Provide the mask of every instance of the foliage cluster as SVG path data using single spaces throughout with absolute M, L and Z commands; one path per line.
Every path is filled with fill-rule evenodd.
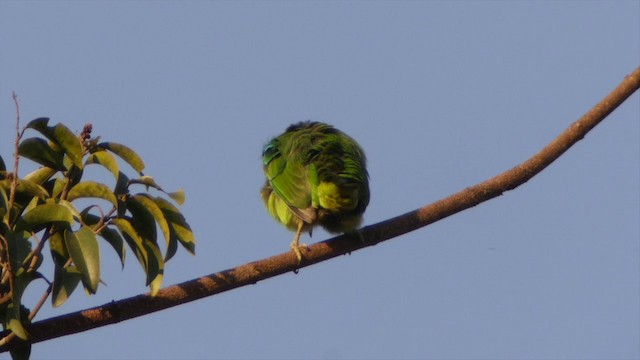
M 48 118 L 38 118 L 28 123 L 17 135 L 13 171 L 8 171 L 6 164 L 0 156 L 0 319 L 4 327 L 20 338 L 29 339 L 26 325 L 33 317 L 40 306 L 30 310 L 22 304 L 22 294 L 32 281 L 42 279 L 48 283 L 48 289 L 43 299 L 50 297 L 53 306 L 62 306 L 80 282 L 88 294 L 95 294 L 101 281 L 100 274 L 101 268 L 99 238 L 105 241 L 117 254 L 123 267 L 125 262 L 126 246 L 133 252 L 146 275 L 146 284 L 153 296 L 161 287 L 165 264 L 176 252 L 179 244 L 193 254 L 195 249 L 195 238 L 186 220 L 174 204 L 181 205 L 185 199 L 182 190 L 168 194 L 149 176 L 143 174 L 144 164 L 141 158 L 127 146 L 91 137 L 91 125 L 87 124 L 79 136 L 60 123 L 50 127 Z M 115 177 L 113 189 L 103 183 L 83 179 L 84 169 L 89 166 L 101 166 Z M 40 272 L 45 244 L 48 244 L 55 271 L 47 276 Z M 38 163 L 38 168 L 21 179 L 17 173 L 21 157 Z M 118 158 L 128 164 L 138 174 L 130 179 L 121 171 Z M 30 349 L 21 349 L 21 353 L 12 353 L 13 357 L 28 358 Z M 165 239 L 164 256 L 158 244 L 159 232 Z M 22 139 L 27 130 L 38 132 L 35 137 Z M 143 191 L 132 193 L 132 187 L 142 187 Z M 155 196 L 148 192 L 151 188 L 160 196 Z M 91 203 L 80 210 L 82 203 Z

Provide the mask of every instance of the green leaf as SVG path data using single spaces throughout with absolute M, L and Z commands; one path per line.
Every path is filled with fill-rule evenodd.
M 116 179 L 118 179 L 119 173 L 119 167 L 115 159 L 111 153 L 104 151 L 98 151 L 91 154 L 87 159 L 85 164 L 98 164 L 104 167 L 113 174 Z
M 49 118 L 38 118 L 27 124 L 26 128 L 31 128 L 38 131 L 62 149 L 66 154 L 75 166 L 81 169 L 83 166 L 82 162 L 83 154 L 83 150 L 82 145 L 78 137 L 73 134 L 73 132 L 64 125 L 59 123 L 52 127 L 48 126 Z
M 148 191 L 148 187 L 152 187 L 158 190 L 163 191 L 163 189 L 157 184 L 153 178 L 153 177 L 146 175 L 144 175 L 137 179 L 132 179 L 128 182 L 131 184 L 142 184 L 146 186 Z
M 133 222 L 125 218 L 119 218 L 111 221 L 120 231 L 130 247 L 136 256 L 145 272 L 147 278 L 146 285 L 150 285 L 157 277 L 163 270 L 164 264 L 158 248 L 155 243 L 148 241 L 141 237 L 133 226 Z
M 169 226 L 161 209 L 151 197 L 147 195 L 143 194 L 138 194 L 131 197 L 129 201 L 134 201 L 139 203 L 139 205 L 144 207 L 153 217 L 159 226 L 168 245 L 170 237 L 170 231 Z
M 85 181 L 79 183 L 72 187 L 67 196 L 67 201 L 72 201 L 79 198 L 84 198 L 91 197 L 103 199 L 112 203 L 114 207 L 117 207 L 117 199 L 115 195 L 110 188 L 105 185 L 104 184 L 92 181 Z
M 37 197 L 43 199 L 49 197 L 48 192 L 40 185 L 34 182 L 24 179 L 20 179 L 16 188 L 16 193 L 29 195 Z
M 25 127 L 28 128 L 35 129 L 39 131 L 41 131 L 38 129 L 46 129 L 48 126 L 48 122 L 50 119 L 46 117 L 41 117 L 30 121 Z
M 117 181 L 114 190 L 114 194 L 118 197 L 117 217 L 124 217 L 126 213 L 127 208 L 124 199 L 128 193 L 128 185 L 129 179 L 123 172 L 119 172 Z
M 17 232 L 20 230 L 35 231 L 39 230 L 37 226 L 47 225 L 54 222 L 60 222 L 70 226 L 73 222 L 73 217 L 71 212 L 66 206 L 55 204 L 42 204 L 35 207 L 22 216 L 16 227 Z
M 57 177 L 56 178 L 50 179 L 44 186 L 49 192 L 50 196 L 54 198 L 60 198 L 60 197 L 68 182 L 68 178 L 64 177 L 65 178 Z
M 55 266 L 54 279 L 52 293 L 52 303 L 53 307 L 58 307 L 65 303 L 70 295 L 71 295 L 79 283 L 82 279 L 82 275 L 75 266 L 70 266 L 63 268 L 60 266 Z
M 64 237 L 71 259 L 82 276 L 82 282 L 85 287 L 91 294 L 95 294 L 100 280 L 100 258 L 98 242 L 92 230 L 88 226 L 83 226 L 76 232 L 65 230 Z
M 29 254 L 30 254 L 32 246 L 29 240 L 30 234 L 24 231 L 15 232 L 8 230 L 5 235 L 8 241 L 9 249 L 9 253 L 13 270 L 16 275 L 20 275 L 25 270 L 22 268 L 22 264 Z
M 0 172 L 2 172 L 6 171 L 6 166 L 2 157 L 1 155 L 0 158 Z
M 149 275 L 153 274 L 153 276 L 147 278 L 147 283 L 150 287 L 151 296 L 155 296 L 162 285 L 164 269 L 164 261 L 160 251 L 157 245 L 151 243 L 145 242 L 149 256 L 149 268 L 155 271 L 149 271 Z
M 110 142 L 104 142 L 97 145 L 99 146 L 97 147 L 108 150 L 118 156 L 130 165 L 133 169 L 139 173 L 141 173 L 145 166 L 140 156 L 127 146 L 121 144 Z
M 69 254 L 66 246 L 64 242 L 63 236 L 64 230 L 59 230 L 59 231 L 50 236 L 49 240 L 48 240 L 51 253 L 54 262 L 57 267 L 62 267 L 66 264 L 69 259 Z
M 80 214 L 76 208 L 70 201 L 57 199 L 48 199 L 44 202 L 46 203 L 53 204 L 58 204 L 67 208 L 71 213 L 74 219 L 80 219 Z
M 23 325 L 22 318 L 22 313 L 21 298 L 28 284 L 39 276 L 32 272 L 24 272 L 23 274 L 17 275 L 14 282 L 15 286 L 13 290 L 12 301 L 7 308 L 6 319 L 7 329 L 12 331 L 20 338 L 24 340 L 29 340 L 29 335 Z
M 139 236 L 133 227 L 128 219 L 124 218 L 111 219 L 110 223 L 116 226 L 120 232 L 138 260 L 146 275 L 148 276 L 148 256 L 146 247 L 144 245 L 143 239 Z
M 24 177 L 24 180 L 27 180 L 39 185 L 42 185 L 54 175 L 58 171 L 54 169 L 47 167 L 41 167 L 35 170 Z
M 135 228 L 136 231 L 144 240 L 156 243 L 157 238 L 156 221 L 150 210 L 140 201 L 140 196 L 136 195 L 137 196 L 132 196 L 127 199 L 126 204 L 127 208 L 132 215 L 131 225 Z
M 105 239 L 113 248 L 116 252 L 121 262 L 121 267 L 124 268 L 126 254 L 126 250 L 124 246 L 124 242 L 122 238 L 116 229 L 112 229 L 107 226 L 102 229 L 98 235 Z
M 196 241 L 193 233 L 189 225 L 184 217 L 176 207 L 168 201 L 159 197 L 154 197 L 153 200 L 161 209 L 169 225 L 171 232 L 171 236 L 176 238 L 190 253 L 195 254 L 195 249 Z
M 104 239 L 113 247 L 117 254 L 121 262 L 122 269 L 124 268 L 125 258 L 126 253 L 123 240 L 117 230 L 113 229 L 106 225 L 97 235 L 101 236 Z M 89 207 L 82 211 L 82 219 L 84 223 L 90 226 L 94 226 L 100 221 L 100 217 L 87 212 L 92 207 Z
M 9 224 L 9 213 L 8 208 L 9 200 L 6 192 L 3 186 L 0 186 L 0 221 L 1 221 L 8 226 Z
M 183 189 L 178 189 L 177 191 L 168 193 L 166 194 L 171 198 L 179 205 L 183 205 L 185 201 L 185 193 Z
M 27 340 L 29 339 L 29 335 L 22 323 L 21 319 L 21 315 L 20 306 L 13 302 L 7 306 L 6 329 L 11 331 L 17 335 L 20 339 Z
M 39 164 L 58 170 L 66 170 L 63 159 L 64 157 L 63 153 L 55 150 L 43 139 L 39 138 L 29 138 L 22 141 L 19 146 L 18 151 L 19 155 L 27 158 Z

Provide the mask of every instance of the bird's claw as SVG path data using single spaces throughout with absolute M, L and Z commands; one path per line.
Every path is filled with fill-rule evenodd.
M 308 245 L 303 243 L 298 243 L 292 242 L 290 246 L 291 249 L 295 254 L 298 260 L 298 264 L 301 264 L 303 258 L 301 248 L 303 248 L 308 249 Z

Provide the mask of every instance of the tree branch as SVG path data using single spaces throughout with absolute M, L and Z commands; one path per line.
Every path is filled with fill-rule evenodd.
M 606 97 L 535 155 L 521 164 L 490 179 L 426 206 L 388 220 L 361 229 L 362 241 L 358 236 L 342 235 L 309 246 L 303 253 L 304 260 L 300 265 L 292 251 L 161 289 L 155 298 L 145 294 L 132 297 L 85 310 L 47 319 L 31 324 L 27 328 L 31 336 L 30 342 L 34 343 L 80 332 L 134 318 L 250 284 L 342 255 L 388 240 L 425 226 L 493 198 L 524 183 L 540 172 L 581 139 L 640 87 L 640 67 L 629 75 Z M 0 353 L 23 346 L 26 342 L 17 340 L 0 346 Z M 0 337 L 6 336 L 8 332 L 2 332 Z

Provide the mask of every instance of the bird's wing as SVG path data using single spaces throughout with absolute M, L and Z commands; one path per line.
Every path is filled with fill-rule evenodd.
M 267 145 L 263 158 L 265 166 L 264 171 L 270 184 L 274 191 L 287 205 L 296 216 L 308 223 L 312 223 L 316 218 L 316 210 L 312 207 L 311 196 L 311 186 L 307 169 L 300 159 L 290 154 L 283 155 L 279 149 L 271 148 Z

